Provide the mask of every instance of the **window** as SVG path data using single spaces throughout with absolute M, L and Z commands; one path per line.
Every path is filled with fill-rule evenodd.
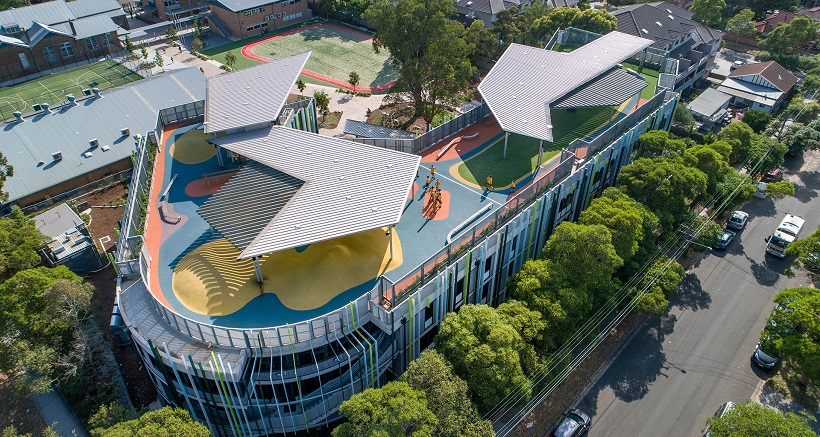
M 248 26 L 245 30 L 249 32 L 258 29 L 264 29 L 266 28 L 268 23 L 266 22 L 262 22 L 251 26 Z
M 63 58 L 70 58 L 74 56 L 73 49 L 70 42 L 64 42 L 59 45 L 59 47 L 60 51 Z
M 21 62 L 23 68 L 25 69 L 29 69 L 30 67 L 30 63 L 25 53 L 20 52 L 18 55 Z
M 283 21 L 288 21 L 296 19 L 301 18 L 303 14 L 302 12 L 298 12 L 298 13 L 287 15 L 283 18 Z
M 2 26 L 3 30 L 7 33 L 9 34 L 16 33 L 21 31 L 21 27 L 17 24 L 16 23 L 14 24 L 10 24 Z
M 90 38 L 86 38 L 86 42 L 88 50 L 89 51 L 95 51 L 99 49 L 99 45 L 95 37 L 88 37 Z
M 57 57 L 54 49 L 53 46 L 47 46 L 42 49 L 43 54 L 45 58 L 48 63 L 53 63 L 57 61 Z
M 103 34 L 102 37 L 103 45 L 107 47 L 111 45 L 111 42 L 108 34 Z

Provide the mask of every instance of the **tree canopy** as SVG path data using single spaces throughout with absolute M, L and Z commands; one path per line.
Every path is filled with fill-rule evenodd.
M 769 14 L 776 10 L 792 10 L 799 4 L 799 0 L 747 0 L 746 4 L 754 13 L 754 17 L 756 20 L 760 20 L 764 18 Z
M 14 173 L 13 167 L 9 164 L 7 158 L 0 152 L 0 203 L 4 202 L 8 200 L 8 193 L 2 190 L 7 177 L 12 177 Z M 25 1 L 23 5 L 25 7 Z
M 816 40 L 819 24 L 809 17 L 799 16 L 789 23 L 779 25 L 768 34 L 768 36 L 759 43 L 759 47 L 774 55 L 790 55 L 798 53 L 804 45 Z
M 475 401 L 484 408 L 497 404 L 513 391 L 520 395 L 519 404 L 526 402 L 531 395 L 532 385 L 527 376 L 540 368 L 533 345 L 527 342 L 528 337 L 543 330 L 544 324 L 539 313 L 528 309 L 523 305 L 514 301 L 507 301 L 497 309 L 484 305 L 465 305 L 457 313 L 451 312 L 446 315 L 436 339 L 437 349 L 454 367 L 459 374 L 463 374 Z
M 757 33 L 755 26 L 754 13 L 751 9 L 743 9 L 727 21 L 726 31 L 738 37 L 751 38 L 756 37 Z
M 378 389 L 370 388 L 353 396 L 341 404 L 339 411 L 347 420 L 332 431 L 333 437 L 392 436 L 428 437 L 434 435 L 433 431 L 438 422 L 437 418 L 429 409 L 425 395 L 423 391 L 411 388 L 406 382 L 395 381 L 387 384 Z
M 797 128 L 795 132 L 789 137 L 788 144 L 790 153 L 800 153 L 806 150 L 815 150 L 820 148 L 820 120 L 815 120 L 807 125 Z
M 820 289 L 814 288 L 793 288 L 782 291 L 774 297 L 774 301 L 777 305 L 768 318 L 768 322 L 761 335 L 761 343 L 765 350 L 778 352 L 793 367 L 806 378 L 809 384 L 820 384 Z
M 425 393 L 429 410 L 437 417 L 438 423 L 434 429 L 434 435 L 441 437 L 491 437 L 495 435 L 490 422 L 481 418 L 469 397 L 467 383 L 455 375 L 451 364 L 439 353 L 434 349 L 426 349 L 417 359 L 410 363 L 406 371 L 400 376 L 400 381 L 405 382 L 413 389 L 421 391 Z
M 732 147 L 732 155 L 730 158 L 730 163 L 736 163 L 744 161 L 750 153 L 752 146 L 752 141 L 755 137 L 755 132 L 750 126 L 743 122 L 733 121 L 719 132 L 718 138 L 729 143 Z
M 605 190 L 602 196 L 593 200 L 588 208 L 581 213 L 579 222 L 584 225 L 603 225 L 611 232 L 612 244 L 618 256 L 626 263 L 637 253 L 644 238 L 653 239 L 659 229 L 657 216 L 638 202 L 631 198 L 615 187 L 610 187 Z
M 40 263 L 41 259 L 37 251 L 47 243 L 48 239 L 36 228 L 34 220 L 27 218 L 19 208 L 14 208 L 8 218 L 0 219 L 0 282 L 4 281 L 18 272 L 35 266 Z
M 634 296 L 641 292 L 645 293 L 638 302 L 637 310 L 652 314 L 663 314 L 669 304 L 669 298 L 683 279 L 685 275 L 684 268 L 673 259 L 663 256 L 656 260 L 641 278 L 637 285 L 630 290 Z
M 374 50 L 388 49 L 390 53 L 393 68 L 400 75 L 394 88 L 408 96 L 414 107 L 416 116 L 422 116 L 429 124 L 438 111 L 438 103 L 455 100 L 467 91 L 468 81 L 475 69 L 469 61 L 475 50 L 464 38 L 466 31 L 463 25 L 449 18 L 455 14 L 455 3 L 449 0 L 407 0 L 399 2 L 388 0 L 377 0 L 364 12 L 363 17 L 375 30 L 373 41 Z
M 760 134 L 765 130 L 772 118 L 771 114 L 766 112 L 750 109 L 745 112 L 743 116 L 742 121 L 751 127 L 755 133 Z
M 721 417 L 707 418 L 707 423 L 710 427 L 710 434 L 715 437 L 743 437 L 747 436 L 764 437 L 813 437 L 817 435 L 808 425 L 806 419 L 794 413 L 789 412 L 784 415 L 781 411 L 762 405 L 751 400 L 747 401 L 741 404 L 735 404 L 734 408 Z
M 804 238 L 795 241 L 789 244 L 786 249 L 786 254 L 794 256 L 796 259 L 793 267 L 804 267 L 812 269 L 820 269 L 820 228 L 812 234 Z M 794 273 L 788 270 L 787 274 L 791 275 Z
M 136 419 L 118 423 L 110 428 L 97 430 L 99 437 L 134 437 L 141 436 L 174 437 L 182 436 L 187 437 L 210 437 L 211 433 L 205 425 L 193 420 L 186 410 L 172 407 L 164 407 L 159 410 L 148 412 Z
M 695 0 L 689 10 L 694 13 L 693 20 L 698 22 L 707 27 L 717 27 L 721 22 L 723 10 L 726 6 L 725 0 Z

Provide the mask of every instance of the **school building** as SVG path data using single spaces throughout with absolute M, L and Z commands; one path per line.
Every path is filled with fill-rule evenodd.
M 273 31 L 282 27 L 293 25 L 311 18 L 311 12 L 308 8 L 308 0 L 284 0 L 272 2 L 268 0 L 210 0 L 210 8 L 212 13 L 210 19 L 214 21 L 214 15 L 231 33 L 223 36 L 234 36 L 240 38 L 259 35 L 267 31 Z M 221 26 L 214 26 L 218 31 Z

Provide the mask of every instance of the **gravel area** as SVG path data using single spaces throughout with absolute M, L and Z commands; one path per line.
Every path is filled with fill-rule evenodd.
M 304 92 L 300 93 L 298 89 L 294 86 L 292 90 L 292 94 L 300 94 L 309 96 L 313 96 L 314 92 L 323 91 L 331 98 L 328 107 L 331 112 L 341 111 L 342 115 L 338 125 L 332 129 L 320 129 L 319 133 L 326 136 L 339 137 L 345 136 L 343 130 L 347 119 L 352 119 L 362 121 L 366 121 L 367 117 L 367 109 L 375 110 L 381 106 L 382 102 L 386 95 L 384 94 L 374 94 L 369 97 L 357 96 L 338 92 L 336 88 L 311 84 L 307 84 Z

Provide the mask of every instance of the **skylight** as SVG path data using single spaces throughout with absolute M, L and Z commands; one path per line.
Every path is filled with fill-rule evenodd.
M 641 30 L 642 33 L 647 34 L 649 33 L 647 29 L 643 28 Z
M 658 27 L 662 27 L 662 23 L 661 23 L 658 21 L 655 22 L 655 23 Z
M 468 1 L 465 6 L 467 7 L 471 7 L 473 3 L 473 1 Z

